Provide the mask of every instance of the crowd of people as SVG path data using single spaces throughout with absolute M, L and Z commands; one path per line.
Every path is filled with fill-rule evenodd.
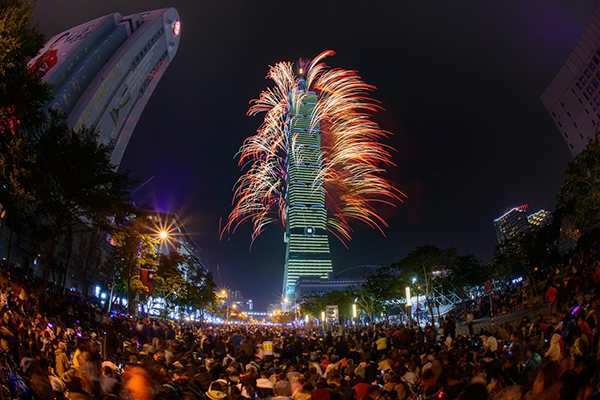
M 353 327 L 331 326 L 324 330 L 317 327 L 287 326 L 191 325 L 113 316 L 92 306 L 54 298 L 41 298 L 5 283 L 0 291 L 0 329 L 3 393 L 5 397 L 48 399 L 95 399 L 122 398 L 136 400 L 165 399 L 206 399 L 210 400 L 268 398 L 280 400 L 391 400 L 416 398 L 457 399 L 525 398 L 530 399 L 584 399 L 593 395 L 596 370 L 596 338 L 594 334 L 600 317 L 599 301 L 587 301 L 585 297 L 573 307 L 546 320 L 541 316 L 533 322 L 525 318 L 516 326 L 501 326 L 494 332 L 479 332 L 473 335 L 457 336 L 454 331 L 436 332 L 432 327 L 386 326 Z
M 594 246 L 588 252 L 577 254 L 564 268 L 555 268 L 548 274 L 544 294 L 549 305 L 547 312 L 532 320 L 526 317 L 517 323 L 495 326 L 492 332 L 482 330 L 458 336 L 453 319 L 449 318 L 441 327 L 380 324 L 365 326 L 302 326 L 221 325 L 142 319 L 112 314 L 83 301 L 74 302 L 55 293 L 37 294 L 22 282 L 18 285 L 6 280 L 0 286 L 0 398 L 66 399 L 122 399 L 140 400 L 163 399 L 239 400 L 252 399 L 297 400 L 509 399 L 589 399 L 597 395 L 600 354 L 597 347 L 600 328 L 600 270 L 598 266 L 600 247 Z

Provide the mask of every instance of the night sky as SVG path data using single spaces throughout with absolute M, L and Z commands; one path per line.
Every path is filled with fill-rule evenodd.
M 136 194 L 137 201 L 178 213 L 202 249 L 203 262 L 214 272 L 217 283 L 241 291 L 261 309 L 281 298 L 284 256 L 283 227 L 274 224 L 256 240 L 250 253 L 250 224 L 219 242 L 219 217 L 226 218 L 231 208 L 232 188 L 240 173 L 234 156 L 244 139 L 254 133 L 262 118 L 246 116 L 249 101 L 272 83 L 264 79 L 270 66 L 279 61 L 311 57 L 331 48 L 339 54 L 325 61 L 332 66 L 358 70 L 365 81 L 379 88 L 373 95 L 386 109 L 375 117 L 382 127 L 395 135 L 387 142 L 398 150 L 393 159 L 398 166 L 387 174 L 409 197 L 405 205 L 380 210 L 390 224 L 385 236 L 358 225 L 349 249 L 330 238 L 335 271 L 363 264 L 389 264 L 421 244 L 456 247 L 461 253 L 473 253 L 483 261 L 490 261 L 496 241 L 492 221 L 508 207 L 528 203 L 531 211 L 553 209 L 562 174 L 571 157 L 566 144 L 538 98 L 576 46 L 593 8 L 594 0 L 467 1 L 453 2 L 445 0 L 348 2 L 318 1 L 166 1 L 134 0 L 122 1 L 38 0 L 33 17 L 48 38 L 75 25 L 118 11 L 123 15 L 171 6 L 178 9 L 182 21 L 181 41 L 177 55 L 163 77 L 141 117 L 121 165 L 143 180 L 156 177 Z

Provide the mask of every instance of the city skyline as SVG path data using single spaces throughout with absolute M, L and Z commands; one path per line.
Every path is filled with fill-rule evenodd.
M 262 22 L 285 28 L 267 4 L 254 8 L 241 3 L 230 8 L 172 3 L 181 14 L 182 43 L 177 56 L 150 101 L 121 164 L 144 180 L 157 175 L 144 193 L 145 202 L 190 218 L 190 231 L 203 250 L 202 259 L 220 281 L 252 295 L 262 306 L 279 296 L 283 259 L 272 254 L 283 254 L 282 230 L 274 225 L 255 241 L 251 254 L 248 250 L 248 228 L 238 235 L 218 240 L 219 222 L 230 210 L 231 189 L 239 172 L 232 158 L 243 139 L 256 130 L 258 122 L 246 117 L 247 102 L 264 86 L 267 67 L 280 60 L 311 56 L 329 47 L 337 51 L 334 65 L 359 70 L 366 80 L 379 88 L 375 94 L 385 110 L 378 118 L 382 127 L 396 134 L 389 144 L 399 150 L 393 157 L 398 167 L 389 175 L 410 196 L 406 204 L 387 214 L 391 226 L 386 239 L 374 231 L 358 228 L 348 250 L 333 241 L 331 252 L 337 270 L 357 264 L 390 264 L 420 244 L 433 243 L 443 247 L 455 245 L 461 253 L 473 253 L 484 261 L 489 259 L 496 241 L 491 221 L 509 205 L 527 203 L 534 209 L 554 209 L 555 196 L 570 154 L 539 98 L 574 49 L 592 12 L 594 1 L 572 4 L 556 1 L 540 1 L 524 4 L 482 5 L 474 2 L 463 11 L 442 2 L 426 7 L 414 4 L 379 5 L 364 14 L 338 5 L 324 6 L 325 15 L 338 15 L 324 24 L 309 20 L 306 32 L 313 32 L 294 42 L 273 34 L 273 26 L 264 29 Z M 164 7 L 165 3 L 135 1 L 121 5 L 79 5 L 75 2 L 63 2 L 74 11 L 61 18 L 52 5 L 37 3 L 33 16 L 48 37 L 85 21 L 115 12 L 125 15 L 148 9 Z M 351 26 L 365 22 L 366 27 L 359 32 Z M 475 38 L 470 33 L 476 26 L 481 32 Z M 377 21 L 371 17 L 377 13 L 383 20 Z M 457 24 L 466 28 L 452 30 Z

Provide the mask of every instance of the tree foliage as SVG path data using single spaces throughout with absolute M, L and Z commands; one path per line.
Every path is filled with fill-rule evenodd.
M 568 213 L 573 213 L 575 217 L 575 225 L 580 231 L 584 232 L 589 230 L 598 224 L 598 217 L 600 210 L 600 142 L 597 137 L 590 140 L 586 148 L 574 157 L 576 158 L 569 163 L 565 174 L 566 176 L 560 188 L 557 199 L 559 207 L 564 207 Z
M 181 312 L 190 308 L 199 309 L 202 314 L 206 311 L 214 312 L 218 306 L 217 298 L 215 294 L 216 285 L 212 275 L 196 257 L 183 255 L 178 252 L 172 252 L 166 255 L 159 253 L 156 272 L 153 278 L 154 296 L 165 298 L 165 307 L 164 311 L 166 316 L 168 310 L 172 310 L 177 306 Z
M 537 267 L 546 266 L 560 261 L 560 256 L 558 252 L 557 244 L 560 220 L 556 218 L 552 223 L 536 229 L 523 233 L 501 243 L 496 246 L 491 264 L 490 272 L 490 276 L 497 279 L 502 278 L 520 276 L 524 274 L 529 274 L 531 270 Z
M 53 262 L 59 238 L 67 229 L 87 229 L 100 228 L 109 233 L 135 211 L 131 197 L 131 191 L 135 181 L 125 173 L 117 173 L 110 161 L 111 147 L 100 143 L 97 132 L 86 129 L 76 132 L 57 121 L 52 121 L 36 144 L 37 162 L 34 172 L 36 198 L 35 211 L 44 217 L 39 220 L 39 229 L 46 234 L 47 240 L 45 248 L 44 283 Z
M 339 316 L 342 321 L 352 319 L 352 306 L 354 302 L 355 296 L 352 290 L 342 291 L 338 290 L 337 290 L 321 294 L 315 293 L 309 293 L 302 297 L 299 303 L 300 305 L 301 311 L 304 315 L 308 315 L 318 319 L 320 318 L 322 312 L 326 311 L 327 306 L 337 305 L 338 307 Z
M 21 129 L 30 130 L 40 126 L 45 116 L 41 110 L 45 102 L 49 100 L 50 92 L 49 86 L 41 82 L 39 73 L 31 70 L 27 67 L 27 62 L 38 53 L 44 44 L 45 40 L 37 25 L 33 25 L 31 12 L 34 2 L 27 0 L 0 0 L 0 143 L 9 139 L 11 135 L 17 134 Z
M 157 264 L 157 250 L 158 240 L 148 233 L 149 221 L 143 212 L 139 211 L 137 215 L 118 228 L 113 230 L 112 238 L 114 245 L 110 256 L 105 263 L 105 268 L 109 276 L 113 276 L 113 281 L 118 289 L 128 300 L 128 310 L 130 314 L 134 312 L 139 301 L 147 292 L 147 288 L 141 283 L 139 271 L 140 267 L 155 269 Z

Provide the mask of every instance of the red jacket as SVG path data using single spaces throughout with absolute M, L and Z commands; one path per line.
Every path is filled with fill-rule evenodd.
M 324 388 L 320 389 L 318 388 L 314 390 L 313 390 L 311 394 L 313 400 L 330 400 L 331 398 L 331 390 Z
M 552 287 L 550 287 L 546 292 L 545 296 L 547 301 L 550 302 L 555 302 L 557 297 L 558 290 L 556 288 Z

